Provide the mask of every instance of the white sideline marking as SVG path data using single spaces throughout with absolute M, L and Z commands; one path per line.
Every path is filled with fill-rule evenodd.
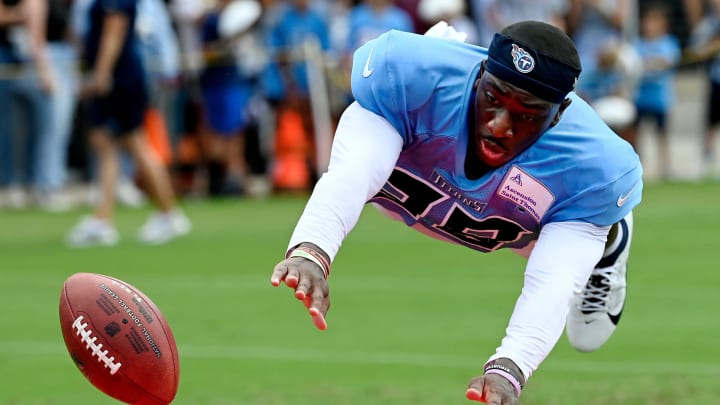
M 473 359 L 471 355 L 466 356 L 407 353 L 373 352 L 343 351 L 339 349 L 327 350 L 314 350 L 302 349 L 302 351 L 263 346 L 248 347 L 189 345 L 179 345 L 180 358 L 215 359 L 244 359 L 274 361 L 286 361 L 320 363 L 413 366 L 438 367 L 477 370 L 482 359 Z M 720 363 L 700 363 L 669 361 L 655 361 L 649 362 L 637 361 L 597 360 L 582 359 L 582 353 L 577 360 L 549 360 L 540 368 L 545 372 L 582 373 L 606 374 L 627 373 L 648 375 L 677 374 L 708 376 L 720 376 Z M 66 355 L 66 351 L 62 343 L 42 342 L 0 342 L 0 353 L 26 356 L 56 354 Z

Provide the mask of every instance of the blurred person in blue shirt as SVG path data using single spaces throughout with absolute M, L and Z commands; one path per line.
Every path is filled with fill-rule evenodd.
M 222 13 L 233 0 L 220 0 L 216 6 L 206 14 L 201 26 L 201 36 L 206 63 L 200 73 L 199 82 L 202 95 L 205 125 L 210 135 L 208 150 L 208 190 L 210 195 L 240 195 L 244 193 L 247 170 L 243 157 L 244 153 L 244 132 L 252 122 L 249 109 L 255 86 L 255 80 L 243 70 L 238 63 L 236 52 L 237 41 L 244 32 L 235 33 L 232 37 L 225 37 L 220 31 L 219 24 Z
M 586 86 L 592 86 L 588 79 L 593 77 L 596 69 L 600 69 L 599 63 L 603 53 L 608 47 L 621 42 L 626 20 L 625 16 L 629 14 L 629 0 L 569 0 L 567 31 L 575 43 L 583 66 L 583 75 L 579 78 L 576 91 L 581 94 L 586 92 Z
M 290 0 L 286 5 L 277 9 L 273 25 L 268 28 L 266 37 L 270 52 L 271 60 L 263 78 L 263 89 L 266 97 L 273 105 L 277 112 L 278 127 L 282 126 L 281 122 L 285 113 L 298 114 L 301 120 L 302 128 L 309 146 L 306 150 L 306 165 L 313 183 L 316 176 L 315 131 L 308 75 L 308 63 L 317 63 L 324 68 L 326 64 L 325 58 L 331 47 L 330 32 L 327 19 L 313 4 L 312 0 Z M 320 55 L 307 55 L 308 44 L 314 42 L 314 48 Z M 310 61 L 309 57 L 321 59 Z
M 350 78 L 353 53 L 366 42 L 392 29 L 407 32 L 416 32 L 411 16 L 403 9 L 397 6 L 390 0 L 362 0 L 350 9 L 348 17 L 348 29 L 347 40 L 340 58 L 340 67 L 344 75 L 347 85 L 345 106 L 353 101 L 350 89 Z
M 671 109 L 676 100 L 675 89 L 675 77 L 676 67 L 681 57 L 681 48 L 679 40 L 669 32 L 669 16 L 667 7 L 660 3 L 652 3 L 643 10 L 640 21 L 640 35 L 633 43 L 635 49 L 641 60 L 642 74 L 638 83 L 634 100 L 637 113 L 632 133 L 627 140 L 637 148 L 637 134 L 643 122 L 649 121 L 654 124 L 659 150 L 659 160 L 662 177 L 667 180 L 671 175 L 670 155 L 668 141 L 668 121 Z
M 316 41 L 322 51 L 328 51 L 330 47 L 329 25 L 324 16 L 315 9 L 310 0 L 290 0 L 287 5 L 279 10 L 274 25 L 269 28 L 268 43 L 275 61 L 270 64 L 270 69 L 277 79 L 277 87 L 267 89 L 270 99 L 283 100 L 291 104 L 307 100 L 309 93 L 307 74 L 303 51 L 303 46 L 306 41 Z
M 607 96 L 614 95 L 621 95 L 623 87 L 623 73 L 619 66 L 619 53 L 618 45 L 614 43 L 608 43 L 603 48 L 598 50 L 598 55 L 595 68 L 591 71 L 583 72 L 583 87 L 577 90 L 578 95 L 590 103 Z
M 351 9 L 349 19 L 349 34 L 347 48 L 348 55 L 352 55 L 355 50 L 368 41 L 375 38 L 391 29 L 408 32 L 414 32 L 414 27 L 413 22 L 407 12 L 393 4 L 392 0 L 364 0 Z

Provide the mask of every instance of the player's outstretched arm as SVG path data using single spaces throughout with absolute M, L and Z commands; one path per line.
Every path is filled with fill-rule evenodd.
M 525 381 L 523 374 L 519 368 L 512 360 L 504 358 L 499 358 L 486 364 L 484 375 L 472 378 L 468 385 L 466 395 L 469 400 L 481 402 L 491 405 L 517 405 L 519 400 L 520 393 Z
M 277 264 L 274 268 L 271 278 L 271 284 L 277 288 L 282 282 L 295 291 L 295 297 L 304 303 L 309 312 L 316 327 L 324 331 L 327 327 L 325 316 L 330 307 L 329 286 L 327 280 L 329 273 L 330 260 L 328 256 L 322 249 L 311 243 L 303 242 L 289 252 L 286 259 Z

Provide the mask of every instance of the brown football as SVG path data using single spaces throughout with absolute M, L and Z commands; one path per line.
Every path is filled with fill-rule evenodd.
M 89 382 L 106 394 L 122 402 L 139 405 L 165 405 L 171 403 L 175 397 L 179 381 L 179 360 L 177 348 L 172 332 L 166 320 L 155 304 L 142 292 L 126 282 L 104 275 L 89 273 L 75 273 L 64 282 L 60 298 L 59 312 L 62 334 L 71 359 Z

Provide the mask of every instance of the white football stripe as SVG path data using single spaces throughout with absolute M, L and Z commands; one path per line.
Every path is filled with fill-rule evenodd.
M 219 359 L 249 359 L 254 360 L 349 364 L 367 364 L 438 367 L 475 370 L 479 367 L 470 356 L 439 355 L 411 353 L 370 352 L 318 350 L 298 350 L 263 346 L 248 347 L 189 345 L 179 345 L 180 358 Z M 627 373 L 650 375 L 679 374 L 708 376 L 720 374 L 720 363 L 681 362 L 675 361 L 646 361 L 590 360 L 578 358 L 571 360 L 550 360 L 541 366 L 543 371 L 551 372 L 604 374 Z M 62 343 L 42 342 L 16 342 L 0 341 L 0 353 L 29 356 L 61 353 L 65 356 L 65 349 Z

